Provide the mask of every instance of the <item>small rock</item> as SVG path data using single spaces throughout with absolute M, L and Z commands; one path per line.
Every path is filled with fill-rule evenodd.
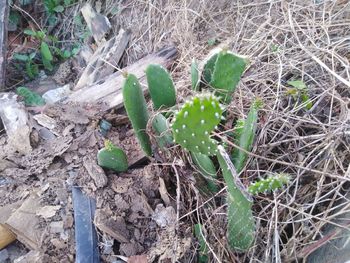
M 57 221 L 55 222 L 51 222 L 50 225 L 50 232 L 53 233 L 62 233 L 64 231 L 63 222 L 64 221 Z

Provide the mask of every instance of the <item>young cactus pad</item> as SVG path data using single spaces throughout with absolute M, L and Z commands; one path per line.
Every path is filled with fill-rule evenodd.
M 163 149 L 169 146 L 173 143 L 173 139 L 170 128 L 169 127 L 167 119 L 160 113 L 157 113 L 153 119 L 152 124 L 152 128 L 154 129 L 157 136 L 156 139 L 158 144 L 161 149 Z
M 97 157 L 98 165 L 105 168 L 113 170 L 117 172 L 125 172 L 128 168 L 127 158 L 126 155 L 123 150 L 119 148 L 114 145 L 109 140 L 105 140 L 105 147 L 99 150 Z
M 258 118 L 258 111 L 262 106 L 262 102 L 259 98 L 253 102 L 247 117 L 244 121 L 240 120 L 237 122 L 236 127 L 235 145 L 236 144 L 241 148 L 247 151 L 251 150 L 255 136 Z M 234 148 L 231 158 L 237 171 L 240 172 L 243 168 L 248 155 L 247 153 L 237 148 Z
M 252 183 L 248 188 L 248 192 L 254 195 L 255 195 L 259 193 L 263 193 L 276 190 L 281 188 L 289 182 L 290 178 L 291 177 L 287 174 L 283 173 L 275 175 L 267 177 L 269 178 L 259 180 L 259 181 Z
M 226 101 L 230 101 L 232 93 L 234 92 L 241 77 L 245 69 L 247 64 L 247 60 L 232 53 L 226 50 L 222 50 L 217 56 L 213 72 L 209 84 L 218 91 L 217 93 L 220 97 L 225 98 Z
M 146 128 L 149 117 L 145 99 L 141 88 L 138 80 L 136 76 L 132 74 L 128 74 L 124 82 L 122 90 L 125 109 L 130 120 L 133 128 L 142 148 L 146 155 L 151 156 L 152 153 L 150 139 L 146 132 Z
M 211 133 L 220 122 L 223 110 L 218 100 L 215 96 L 208 94 L 203 94 L 193 98 L 191 101 L 187 101 L 176 115 L 172 124 L 172 128 L 175 142 L 181 145 L 181 146 L 189 151 L 196 153 L 201 153 L 210 156 L 215 155 L 217 151 L 217 142 L 210 138 Z
M 162 66 L 152 64 L 147 67 L 146 71 L 146 75 L 147 79 L 149 92 L 154 105 L 155 109 L 158 109 L 162 107 L 171 107 L 175 105 L 176 101 L 176 94 L 174 85 L 170 75 Z
M 227 213 L 228 219 L 227 232 L 228 238 L 228 242 L 231 248 L 237 249 L 243 251 L 249 249 L 252 245 L 254 241 L 254 237 L 255 225 L 251 207 L 252 205 L 252 198 L 241 182 L 233 165 L 228 155 L 222 146 L 218 146 L 219 151 L 217 156 L 227 188 L 228 194 L 227 199 L 228 209 Z
M 209 156 L 199 153 L 195 153 L 191 152 L 191 156 L 194 163 L 198 168 L 200 172 L 205 178 L 207 182 L 209 190 L 213 193 L 217 193 L 218 192 L 218 188 L 215 182 L 215 179 L 217 179 L 217 174 L 216 169 L 213 162 L 210 158 Z

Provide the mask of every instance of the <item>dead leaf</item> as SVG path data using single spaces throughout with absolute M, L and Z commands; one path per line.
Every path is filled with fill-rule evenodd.
M 40 208 L 39 211 L 35 214 L 38 216 L 40 216 L 46 219 L 55 216 L 56 212 L 62 207 L 59 205 L 55 206 L 45 206 Z
M 145 263 L 149 262 L 147 260 L 147 255 L 136 255 L 138 256 L 133 256 L 129 257 L 127 263 Z

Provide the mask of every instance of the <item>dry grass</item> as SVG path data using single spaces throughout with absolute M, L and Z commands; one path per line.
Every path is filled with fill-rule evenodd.
M 114 25 L 132 29 L 133 38 L 127 52 L 127 63 L 131 63 L 147 53 L 151 53 L 165 45 L 175 44 L 179 51 L 179 58 L 172 73 L 181 97 L 189 96 L 189 69 L 192 58 L 203 60 L 209 51 L 207 41 L 213 37 L 223 42 L 235 52 L 250 57 L 251 63 L 242 80 L 230 108 L 236 118 L 245 116 L 254 97 L 261 97 L 265 104 L 260 120 L 257 139 L 248 164 L 241 176 L 246 183 L 273 172 L 288 172 L 293 179 L 288 188 L 274 195 L 263 195 L 256 198 L 254 208 L 258 228 L 254 247 L 248 253 L 240 254 L 230 251 L 225 240 L 225 207 L 215 207 L 210 200 L 206 200 L 199 196 L 197 189 L 190 183 L 181 185 L 181 200 L 185 208 L 180 211 L 178 217 L 189 224 L 201 221 L 205 228 L 211 262 L 290 262 L 306 255 L 305 249 L 322 235 L 321 228 L 334 219 L 336 210 L 338 215 L 349 210 L 349 206 L 337 202 L 344 199 L 350 176 L 350 115 L 349 111 L 350 83 L 349 47 L 350 43 L 350 3 L 345 1 L 242 1 L 179 0 L 159 1 L 132 0 L 116 4 L 120 11 L 112 20 Z M 287 95 L 288 86 L 286 82 L 295 79 L 303 79 L 308 86 L 313 105 L 312 110 L 306 110 Z M 111 8 L 114 1 L 106 2 L 106 7 Z M 192 252 L 187 261 L 193 258 Z

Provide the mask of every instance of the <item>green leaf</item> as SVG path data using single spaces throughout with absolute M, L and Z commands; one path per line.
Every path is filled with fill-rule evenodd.
M 80 47 L 74 47 L 71 52 L 72 54 L 72 56 L 76 56 L 79 52 L 80 51 Z
M 14 52 L 13 59 L 25 62 L 29 60 L 30 58 L 29 56 L 25 54 L 15 53 Z
M 29 54 L 29 57 L 31 60 L 34 59 L 35 55 L 36 57 L 36 52 L 33 52 Z
M 304 104 L 306 109 L 309 110 L 311 109 L 313 105 L 312 102 L 309 97 L 306 93 L 302 93 L 301 95 L 301 99 L 303 103 Z
M 53 70 L 53 66 L 51 62 L 52 61 L 46 60 L 44 57 L 42 60 L 44 66 L 46 70 L 51 71 Z
M 36 33 L 36 37 L 40 39 L 41 40 L 43 40 L 46 36 L 45 32 L 41 31 L 37 31 Z
M 45 60 L 49 61 L 49 62 L 53 60 L 53 57 L 49 47 L 47 43 L 46 42 L 42 42 L 41 44 L 41 48 L 40 49 L 43 60 Z
M 64 5 L 67 6 L 71 4 L 73 2 L 70 0 L 64 0 Z
M 307 87 L 305 83 L 301 80 L 295 80 L 293 81 L 288 81 L 287 84 L 294 87 L 299 90 L 304 91 L 302 90 L 307 90 Z
M 28 106 L 40 106 L 45 105 L 45 100 L 38 94 L 25 87 L 19 87 L 16 89 L 16 93 L 20 96 L 23 97 L 25 105 Z
M 24 29 L 23 32 L 24 34 L 29 35 L 35 37 L 36 35 L 36 31 L 34 31 L 30 29 Z
M 26 72 L 28 76 L 30 79 L 34 79 L 39 73 L 39 70 L 38 65 L 34 64 L 31 60 L 28 60 L 25 66 L 26 70 Z
M 55 7 L 54 10 L 55 12 L 60 13 L 64 11 L 64 7 L 61 5 L 59 5 Z

